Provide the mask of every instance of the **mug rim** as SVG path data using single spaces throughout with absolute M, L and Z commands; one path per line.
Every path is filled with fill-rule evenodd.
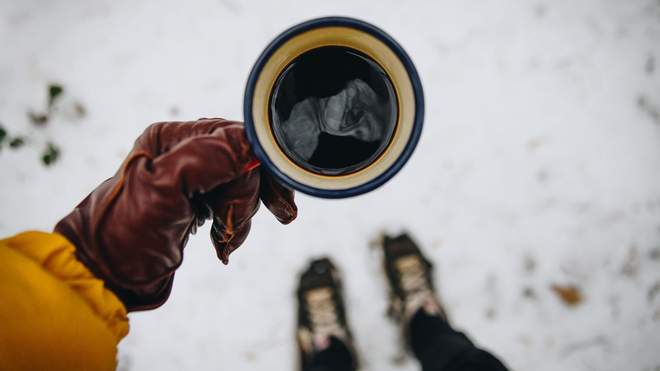
M 244 115 L 246 136 L 251 145 L 256 156 L 265 166 L 267 171 L 288 186 L 298 191 L 314 196 L 324 198 L 343 198 L 355 196 L 374 190 L 390 180 L 405 164 L 411 156 L 420 138 L 423 124 L 424 110 L 424 101 L 421 81 L 410 57 L 396 41 L 384 31 L 374 25 L 358 19 L 341 16 L 331 16 L 312 19 L 293 26 L 284 31 L 268 44 L 257 60 L 250 73 L 246 86 L 244 98 Z M 403 65 L 412 85 L 415 105 L 412 131 L 402 152 L 391 166 L 371 180 L 363 184 L 344 189 L 322 189 L 305 184 L 293 179 L 277 167 L 267 155 L 258 139 L 253 118 L 253 96 L 256 83 L 264 66 L 275 51 L 286 42 L 295 36 L 310 30 L 325 27 L 346 27 L 365 32 L 383 42 L 398 58 Z

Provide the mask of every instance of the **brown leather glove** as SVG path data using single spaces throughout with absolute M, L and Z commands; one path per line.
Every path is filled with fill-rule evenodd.
M 102 183 L 69 214 L 56 225 L 55 231 L 65 236 L 76 246 L 78 257 L 122 299 L 129 311 L 149 309 L 162 305 L 169 296 L 175 271 L 182 262 L 182 253 L 190 234 L 208 218 L 213 218 L 211 237 L 219 258 L 227 265 L 229 255 L 245 240 L 250 229 L 250 219 L 257 212 L 260 198 L 280 222 L 286 224 L 295 219 L 297 212 L 292 191 L 282 186 L 260 169 L 245 137 L 242 123 L 217 119 L 201 119 L 195 122 L 156 123 L 150 126 L 137 140 L 133 149 L 115 176 Z

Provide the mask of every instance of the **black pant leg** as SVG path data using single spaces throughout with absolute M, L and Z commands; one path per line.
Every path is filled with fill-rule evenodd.
M 410 338 L 413 351 L 422 366 L 422 371 L 507 371 L 506 367 L 496 358 L 489 353 L 476 347 L 463 333 L 456 331 L 441 317 L 426 314 L 423 310 L 419 310 L 413 317 L 410 324 Z
M 353 355 L 343 342 L 333 337 L 332 337 L 329 347 L 314 355 L 311 361 L 303 367 L 303 371 L 355 371 L 355 365 L 356 363 Z

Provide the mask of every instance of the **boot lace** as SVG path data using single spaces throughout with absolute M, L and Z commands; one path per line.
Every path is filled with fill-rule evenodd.
M 311 325 L 311 330 L 312 334 L 315 339 L 326 339 L 332 336 L 344 339 L 345 331 L 340 324 L 336 306 L 333 297 L 333 293 L 332 289 L 326 287 L 313 290 L 306 294 L 307 309 Z
M 398 271 L 400 287 L 402 291 L 402 311 L 405 317 L 409 316 L 425 304 L 428 300 L 433 298 L 434 295 L 428 281 L 425 267 L 422 261 L 416 256 L 407 256 L 398 259 L 395 263 L 396 270 Z

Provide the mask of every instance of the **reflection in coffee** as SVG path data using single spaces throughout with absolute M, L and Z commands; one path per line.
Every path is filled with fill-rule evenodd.
M 297 164 L 313 172 L 330 175 L 346 174 L 363 168 L 375 160 L 388 145 L 395 127 L 397 118 L 397 101 L 392 85 L 380 66 L 356 51 L 341 47 L 323 47 L 303 54 L 292 62 L 278 78 L 270 103 L 270 112 L 273 131 L 280 147 Z

